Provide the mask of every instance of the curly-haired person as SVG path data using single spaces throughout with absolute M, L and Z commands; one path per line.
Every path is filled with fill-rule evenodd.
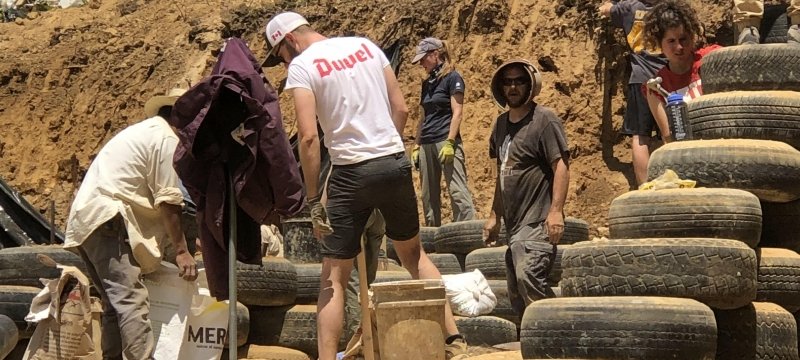
M 663 53 L 668 58 L 668 65 L 657 71 L 656 76 L 662 78 L 662 88 L 671 93 L 678 93 L 684 96 L 684 101 L 688 102 L 702 94 L 702 86 L 699 71 L 703 56 L 721 46 L 715 45 L 697 49 L 704 31 L 693 8 L 684 0 L 665 0 L 653 7 L 645 18 L 644 28 L 646 43 L 651 47 L 660 47 Z M 666 112 L 664 108 L 666 99 L 656 92 L 645 89 L 648 105 L 654 117 L 665 142 L 674 141 L 669 129 Z

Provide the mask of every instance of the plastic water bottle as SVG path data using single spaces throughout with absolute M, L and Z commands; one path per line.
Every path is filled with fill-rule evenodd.
M 675 93 L 669 95 L 665 110 L 668 117 L 669 126 L 672 136 L 675 141 L 687 140 L 692 138 L 691 130 L 688 121 L 688 115 L 686 102 L 683 99 L 683 95 Z

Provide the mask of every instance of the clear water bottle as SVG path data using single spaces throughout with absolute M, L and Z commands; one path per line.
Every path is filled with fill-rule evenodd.
M 668 117 L 669 126 L 672 136 L 675 141 L 687 140 L 692 138 L 691 130 L 688 121 L 687 105 L 681 94 L 674 93 L 669 95 L 665 110 Z

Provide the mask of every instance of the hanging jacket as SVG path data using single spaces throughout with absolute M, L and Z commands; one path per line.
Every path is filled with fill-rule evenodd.
M 226 42 L 210 75 L 181 96 L 175 104 L 171 124 L 177 128 L 180 142 L 174 156 L 174 166 L 183 183 L 197 204 L 197 214 L 203 257 L 211 295 L 220 300 L 228 299 L 228 274 L 227 243 L 229 210 L 228 187 L 228 174 L 232 176 L 237 207 L 237 258 L 244 263 L 261 265 L 260 236 L 260 225 L 269 223 L 279 215 L 285 217 L 293 216 L 303 208 L 303 187 L 299 171 L 283 127 L 277 94 L 264 76 L 259 63 L 241 38 L 229 38 Z

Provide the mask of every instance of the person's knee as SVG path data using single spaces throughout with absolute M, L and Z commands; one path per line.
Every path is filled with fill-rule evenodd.
M 320 283 L 321 289 L 331 287 L 335 287 L 343 290 L 346 286 L 353 268 L 353 259 L 338 259 L 323 257 L 322 272 L 320 279 Z
M 408 240 L 402 241 L 393 241 L 393 245 L 397 254 L 400 259 L 401 263 L 405 264 L 407 263 L 411 264 L 415 264 L 419 261 L 422 251 L 423 251 L 421 245 L 419 238 L 419 235 L 415 235 L 414 237 Z

